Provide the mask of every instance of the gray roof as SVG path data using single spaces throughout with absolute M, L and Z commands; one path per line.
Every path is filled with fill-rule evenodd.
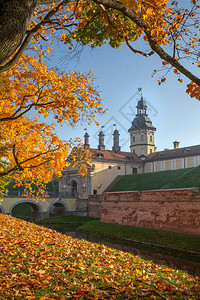
M 151 129 L 155 131 L 156 129 L 152 124 L 152 122 L 148 116 L 147 115 L 139 114 L 137 115 L 136 116 L 132 122 L 132 126 L 129 128 L 128 132 L 129 132 L 139 129 Z
M 200 145 L 196 145 L 194 146 L 189 146 L 187 147 L 174 149 L 168 150 L 163 151 L 155 152 L 151 154 L 146 158 L 145 162 L 156 161 L 162 160 L 169 159 L 181 158 L 191 156 L 200 156 Z
M 140 98 L 142 99 L 138 101 L 137 108 L 140 109 L 147 108 L 147 106 L 146 102 L 143 98 L 143 97 Z

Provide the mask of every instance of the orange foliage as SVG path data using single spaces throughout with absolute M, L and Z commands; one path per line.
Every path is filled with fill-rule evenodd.
M 78 299 L 157 299 L 199 299 L 200 291 L 199 278 L 177 270 L 148 261 L 143 260 L 138 256 L 110 248 L 102 244 L 97 244 L 91 243 L 82 239 L 75 239 L 47 228 L 2 214 L 0 214 L 0 228 L 1 234 L 0 245 L 1 249 L 0 256 L 0 270 L 1 274 L 0 283 L 0 299 L 8 299 L 55 300 Z
M 181 63 L 187 54 L 193 65 L 195 64 L 200 68 L 199 57 L 199 44 L 198 33 L 199 27 L 198 10 L 200 7 L 195 0 L 191 0 L 191 5 L 186 8 L 182 5 L 181 1 L 157 0 L 123 0 L 122 3 L 132 9 L 136 14 L 141 23 L 136 27 L 141 36 L 143 35 L 144 40 L 150 44 L 152 42 L 159 46 L 163 46 L 170 44 L 173 53 L 168 55 L 169 49 L 159 48 L 157 53 L 161 58 L 166 60 L 162 61 L 162 67 L 166 70 L 173 69 L 174 73 L 180 76 L 182 74 L 193 81 L 187 85 L 187 93 L 193 98 L 200 100 L 200 79 L 183 67 L 180 63 L 175 63 L 181 61 Z M 157 81 L 160 84 L 166 80 L 165 75 Z M 182 84 L 182 79 L 180 78 L 177 80 Z M 154 69 L 153 75 L 157 72 Z
M 186 91 L 190 96 L 191 98 L 195 98 L 199 100 L 200 102 L 200 87 L 196 84 L 192 82 L 187 85 L 187 89 Z
M 52 69 L 45 63 L 29 55 L 22 55 L 17 65 L 8 71 L 3 73 L 0 78 L 0 96 L 1 102 L 0 109 L 1 135 L 1 148 L 6 149 L 6 152 L 0 151 L 0 159 L 5 159 L 9 164 L 9 168 L 0 170 L 0 177 L 13 172 L 14 178 L 19 186 L 23 181 L 25 188 L 29 189 L 29 197 L 34 197 L 38 200 L 41 196 L 45 197 L 44 188 L 46 183 L 52 180 L 52 176 L 60 176 L 63 167 L 67 165 L 66 159 L 75 144 L 77 148 L 76 155 L 73 163 L 82 165 L 81 170 L 81 175 L 86 175 L 86 164 L 90 159 L 89 151 L 83 150 L 79 140 L 62 141 L 57 135 L 55 129 L 55 124 L 48 124 L 48 122 L 41 122 L 40 117 L 45 118 L 51 116 L 58 123 L 69 122 L 67 123 L 73 125 L 82 120 L 89 122 L 95 121 L 94 118 L 96 113 L 102 113 L 103 111 L 99 95 L 93 84 L 93 75 L 74 72 L 70 74 L 66 74 Z M 37 186 L 36 192 L 32 187 Z

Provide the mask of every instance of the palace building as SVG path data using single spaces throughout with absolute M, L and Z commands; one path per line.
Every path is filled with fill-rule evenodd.
M 87 177 L 80 177 L 78 167 L 69 166 L 62 171 L 62 176 L 59 183 L 59 190 L 62 197 L 76 197 L 80 199 L 87 199 L 89 194 L 101 194 L 110 188 L 108 187 L 115 182 L 121 176 L 129 174 L 153 172 L 186 168 L 195 167 L 200 165 L 200 145 L 179 148 L 179 142 L 177 141 L 173 142 L 174 146 L 171 150 L 167 149 L 163 151 L 156 152 L 154 134 L 156 130 L 147 114 L 147 105 L 141 93 L 141 98 L 138 102 L 137 107 L 137 113 L 133 121 L 131 127 L 127 130 L 130 134 L 130 152 L 125 152 L 121 150 L 119 139 L 119 131 L 115 128 L 113 135 L 113 145 L 112 150 L 107 150 L 104 141 L 104 134 L 102 129 L 99 134 L 99 144 L 96 149 L 90 148 L 89 135 L 87 132 L 84 136 L 84 147 L 90 149 L 92 156 L 92 161 L 90 165 L 88 163 L 88 170 Z

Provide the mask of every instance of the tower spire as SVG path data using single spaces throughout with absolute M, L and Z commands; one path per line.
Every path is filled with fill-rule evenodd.
M 90 147 L 89 140 L 89 133 L 88 135 L 87 131 L 86 132 L 84 136 L 84 146 L 85 148 L 89 148 Z M 86 128 L 84 130 L 87 130 Z
M 98 136 L 99 136 L 99 143 L 98 148 L 100 151 L 104 151 L 105 149 L 104 140 L 104 136 L 105 136 L 102 130 L 101 130 Z M 101 129 L 105 127 L 103 126 L 101 126 Z
M 116 129 L 115 128 L 113 135 L 113 145 L 112 150 L 117 153 L 120 152 L 121 148 L 119 145 L 119 135 L 120 135 L 118 130 Z M 116 124 L 113 124 L 113 126 L 116 126 Z
M 147 106 L 146 102 L 143 97 L 142 90 L 142 88 L 137 88 L 140 93 L 140 99 L 137 104 L 137 112 L 136 116 L 132 122 L 132 127 L 128 130 L 130 134 L 130 144 L 131 152 L 135 152 L 141 159 L 143 159 L 151 153 L 155 151 L 154 134 L 156 130 L 156 129 L 152 124 L 152 122 L 148 116 L 147 111 Z
M 141 99 L 143 96 L 142 91 L 142 87 L 139 87 L 138 90 L 141 94 Z

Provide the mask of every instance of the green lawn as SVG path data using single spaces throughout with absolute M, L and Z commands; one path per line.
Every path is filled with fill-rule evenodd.
M 200 188 L 200 165 L 199 167 L 193 168 L 175 170 L 150 173 L 127 175 L 122 176 L 110 189 L 109 192 L 122 191 L 129 191 L 136 190 L 140 191 L 144 190 L 165 189 L 177 188 L 198 187 Z
M 171 232 L 167 231 L 143 228 L 113 224 L 103 223 L 99 221 L 91 221 L 79 227 L 79 229 L 86 231 L 91 233 L 100 234 L 107 236 L 119 238 L 125 238 L 138 241 L 154 244 L 167 246 L 177 248 L 200 252 L 200 236 L 196 235 L 187 234 Z

